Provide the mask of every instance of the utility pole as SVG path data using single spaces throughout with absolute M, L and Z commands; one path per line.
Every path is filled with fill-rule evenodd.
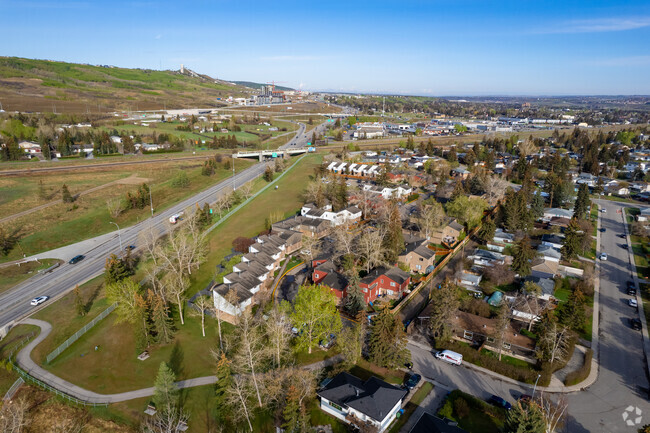
M 149 185 L 148 187 L 150 198 L 150 202 L 151 214 L 151 218 L 153 218 L 154 211 L 151 192 L 151 188 Z
M 118 235 L 120 247 L 120 252 L 124 251 L 123 250 L 121 238 L 121 234 L 119 226 L 117 223 L 110 221 L 110 223 L 116 225 L 116 226 L 118 230 Z
M 233 178 L 232 176 L 233 181 L 232 185 L 233 187 L 233 191 L 235 191 L 235 174 L 234 157 L 232 157 L 232 164 Z

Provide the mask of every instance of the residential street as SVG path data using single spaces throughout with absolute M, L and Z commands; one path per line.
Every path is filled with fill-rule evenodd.
M 625 205 L 609 201 L 601 200 L 602 205 L 608 211 L 602 215 L 602 226 L 607 231 L 599 233 L 602 237 L 602 249 L 608 256 L 608 260 L 601 263 L 600 298 L 600 328 L 599 337 L 600 363 L 598 380 L 584 391 L 575 392 L 568 394 L 569 416 L 564 431 L 572 433 L 593 432 L 635 432 L 642 425 L 650 422 L 650 405 L 648 401 L 649 386 L 643 349 L 642 333 L 630 328 L 629 319 L 639 313 L 626 303 L 630 297 L 626 293 L 626 281 L 630 279 L 630 267 L 627 250 L 620 246 L 627 241 L 617 236 L 624 233 L 623 216 L 616 211 Z M 436 360 L 431 352 L 409 343 L 415 371 L 451 389 L 457 388 L 484 399 L 495 393 L 513 402 L 522 393 L 531 394 L 532 389 L 510 384 L 464 366 L 458 367 Z M 628 426 L 623 418 L 623 413 L 629 405 L 642 411 L 641 425 Z

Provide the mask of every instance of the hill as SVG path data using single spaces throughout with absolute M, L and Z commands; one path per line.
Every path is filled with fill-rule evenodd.
M 5 111 L 82 112 L 97 113 L 118 110 L 148 110 L 168 108 L 203 107 L 215 107 L 220 105 L 217 99 L 232 96 L 243 96 L 250 93 L 250 89 L 194 72 L 188 69 L 182 71 L 162 71 L 142 69 L 132 69 L 10 57 L 0 57 L 0 102 Z
M 243 86 L 258 90 L 262 88 L 261 87 L 267 85 L 265 84 L 247 81 L 232 81 L 232 83 L 242 86 Z M 283 86 L 280 86 L 276 85 L 275 88 L 276 90 L 285 91 L 290 91 L 295 90 L 295 89 Z

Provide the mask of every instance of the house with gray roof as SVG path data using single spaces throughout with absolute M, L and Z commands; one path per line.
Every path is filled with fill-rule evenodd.
M 472 255 L 468 256 L 468 259 L 474 260 L 474 265 L 481 267 L 499 265 L 503 265 L 505 262 L 505 255 L 498 252 L 490 251 L 477 248 Z
M 342 372 L 336 376 L 317 393 L 320 398 L 320 406 L 323 411 L 341 420 L 349 423 L 351 418 L 356 418 L 353 422 L 358 423 L 365 422 L 375 427 L 380 433 L 386 430 L 396 416 L 408 391 L 397 387 L 375 377 L 370 378 L 364 382 L 360 379 L 346 372 Z
M 541 288 L 541 293 L 536 297 L 538 298 L 547 301 L 554 297 L 555 285 L 555 281 L 550 278 L 544 278 L 537 276 L 529 276 L 524 280 L 527 282 L 531 282 L 535 284 Z

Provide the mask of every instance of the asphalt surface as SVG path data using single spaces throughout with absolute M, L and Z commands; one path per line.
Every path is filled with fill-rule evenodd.
M 119 234 L 115 231 L 113 236 L 103 236 L 98 243 L 83 241 L 77 244 L 80 248 L 76 249 L 74 245 L 66 247 L 70 254 L 65 263 L 50 273 L 35 276 L 6 292 L 0 295 L 0 327 L 19 320 L 34 312 L 38 307 L 30 306 L 30 300 L 38 296 L 49 296 L 51 299 L 40 307 L 41 308 L 75 287 L 103 273 L 106 259 L 111 253 L 119 254 L 120 250 L 120 236 L 122 246 L 133 245 L 138 246 L 138 234 L 143 230 L 151 227 L 161 235 L 166 234 L 171 216 L 197 204 L 201 206 L 206 202 L 213 203 L 219 195 L 238 187 L 264 173 L 266 163 L 258 163 L 215 185 L 157 214 L 153 217 L 129 227 L 122 228 Z M 305 126 L 302 123 L 294 138 L 281 148 L 298 147 L 305 146 L 311 133 L 305 134 Z M 73 265 L 66 262 L 78 253 L 84 255 L 85 259 Z M 319 131 L 325 125 L 318 125 Z
M 601 263 L 600 288 L 599 374 L 595 383 L 584 390 L 568 394 L 568 417 L 563 431 L 572 433 L 595 432 L 636 432 L 642 425 L 650 423 L 649 383 L 645 367 L 642 334 L 630 328 L 629 319 L 638 316 L 638 312 L 627 304 L 626 282 L 632 278 L 627 252 L 621 245 L 627 241 L 617 236 L 624 233 L 623 216 L 617 212 L 624 204 L 602 200 L 601 204 L 608 211 L 602 215 L 601 225 L 606 231 L 601 233 L 601 252 L 607 253 L 609 259 Z M 486 400 L 493 393 L 513 402 L 522 394 L 532 394 L 532 388 L 513 385 L 464 366 L 457 367 L 435 359 L 431 351 L 409 344 L 415 371 L 450 389 L 457 388 Z M 636 420 L 636 408 L 641 410 L 640 424 L 628 425 L 622 415 L 631 406 L 635 414 L 626 418 Z

